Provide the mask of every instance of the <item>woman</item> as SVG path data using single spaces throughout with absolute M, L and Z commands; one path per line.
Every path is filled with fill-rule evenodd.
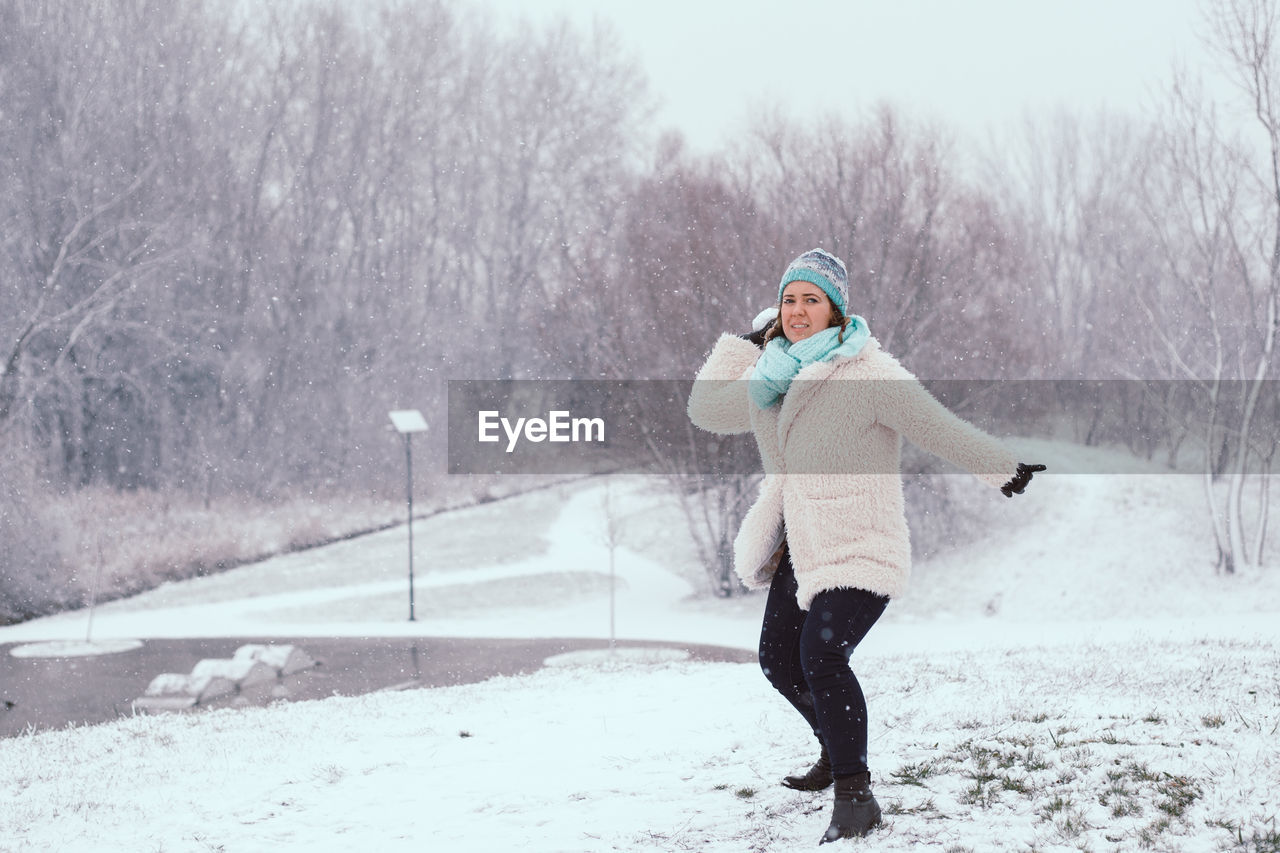
M 908 580 L 910 549 L 900 472 L 900 436 L 964 468 L 1008 496 L 1021 493 L 1041 465 L 1021 465 L 997 441 L 945 410 L 869 333 L 865 320 L 847 311 L 847 272 L 839 258 L 816 248 L 790 263 L 779 284 L 777 317 L 765 331 L 742 336 L 722 335 L 699 371 L 688 404 L 689 417 L 699 427 L 722 435 L 754 431 L 765 473 L 758 498 L 745 517 L 734 544 L 735 570 L 748 588 L 769 588 L 760 641 L 760 663 L 768 680 L 808 722 L 822 749 L 817 763 L 805 774 L 786 778 L 783 783 L 799 790 L 821 790 L 836 784 L 832 820 L 820 843 L 868 834 L 882 816 L 870 786 L 866 701 L 848 662 L 852 652 Z

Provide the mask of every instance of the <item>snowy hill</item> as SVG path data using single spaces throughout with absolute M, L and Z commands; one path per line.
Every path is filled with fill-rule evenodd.
M 604 482 L 595 479 L 438 516 L 415 524 L 419 623 L 406 623 L 405 534 L 401 528 L 180 583 L 97 608 L 95 636 L 439 635 L 466 636 L 608 636 L 609 550 L 605 543 Z M 1210 633 L 1226 619 L 1231 631 L 1280 610 L 1280 569 L 1222 578 L 1213 572 L 1213 550 L 1198 477 L 1163 473 L 1049 475 L 1040 474 L 1027 494 L 1011 501 L 965 476 L 956 484 L 985 529 L 979 539 L 916 564 L 908 594 L 893 603 L 869 640 L 896 649 L 893 627 L 965 624 L 965 631 L 949 633 L 978 642 L 1012 624 L 1050 635 L 1055 624 L 1104 622 L 1120 633 L 1191 621 Z M 753 648 L 763 596 L 723 601 L 705 596 L 691 541 L 675 501 L 651 478 L 613 478 L 609 491 L 620 533 L 615 551 L 618 637 L 639 639 L 675 639 Z M 73 612 L 0 630 L 0 642 L 75 635 L 86 615 Z M 1026 441 L 1023 453 L 1081 471 L 1083 454 L 1099 458 L 1098 468 L 1117 470 L 1105 452 Z
M 1025 440 L 1017 444 L 1028 458 L 1057 460 L 1069 453 L 1076 458 L 1058 467 L 1078 471 L 1089 467 L 1077 457 L 1090 456 L 1099 470 L 1130 470 L 1132 474 L 1039 474 L 1028 493 L 1013 500 L 987 500 L 983 508 L 991 530 L 982 541 L 938 555 L 916 567 L 911 591 L 895 605 L 899 616 L 915 619 L 993 617 L 1020 622 L 1122 620 L 1198 619 L 1280 612 L 1280 550 L 1272 542 L 1271 563 L 1276 570 L 1225 577 L 1214 572 L 1215 555 L 1200 476 L 1172 473 L 1153 465 L 1145 472 L 1132 459 L 1119 458 L 1112 465 L 1109 452 Z
M 1280 848 L 1275 793 L 1280 787 L 1274 742 L 1280 719 L 1280 570 L 1230 578 L 1214 577 L 1198 481 L 1186 475 L 1040 475 L 1026 495 L 1012 501 L 975 486 L 986 536 L 916 566 L 911 592 L 892 606 L 854 657 L 871 705 L 872 766 L 887 825 L 873 836 L 876 849 L 1052 849 L 1273 850 Z M 811 847 L 824 827 L 829 795 L 790 792 L 775 781 L 811 760 L 810 736 L 753 665 L 662 660 L 626 651 L 560 661 L 535 675 L 465 686 L 175 717 L 145 718 L 0 742 L 0 773 L 13 792 L 0 806 L 0 836 L 25 849 L 93 850 L 322 849 L 557 850 L 785 850 Z M 175 585 L 97 611 L 95 636 L 310 635 L 607 636 L 610 551 L 605 542 L 604 482 L 591 481 L 421 522 L 416 526 L 422 622 L 404 622 L 404 534 L 396 530 Z M 612 557 L 618 583 L 618 636 L 754 647 L 763 597 L 722 600 L 693 595 L 697 571 L 674 503 L 644 479 L 615 480 L 607 487 L 622 531 Z M 0 642 L 82 635 L 84 614 L 68 614 L 0 630 Z M 1041 446 L 1036 459 L 1080 450 Z

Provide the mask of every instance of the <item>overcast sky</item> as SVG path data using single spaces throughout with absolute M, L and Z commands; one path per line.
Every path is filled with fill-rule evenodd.
M 663 105 L 660 122 L 680 128 L 697 149 L 718 148 L 755 108 L 772 103 L 785 103 L 793 114 L 820 117 L 828 109 L 855 116 L 879 100 L 890 101 L 917 118 L 940 118 L 965 133 L 979 135 L 1008 126 L 1029 110 L 1036 113 L 1062 106 L 1088 113 L 1103 107 L 1131 113 L 1145 108 L 1170 75 L 1176 59 L 1195 69 L 1213 69 L 1196 35 L 1201 13 L 1198 0 L 831 0 L 484 0 L 502 14 L 544 16 L 564 13 L 585 26 L 596 16 L 613 22 L 628 48 L 638 54 Z

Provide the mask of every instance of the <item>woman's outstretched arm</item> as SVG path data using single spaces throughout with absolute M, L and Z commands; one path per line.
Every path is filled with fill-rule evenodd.
M 893 359 L 888 357 L 884 380 L 875 383 L 877 397 L 876 416 L 880 422 L 903 435 L 918 446 L 970 472 L 994 488 L 1001 488 L 1019 474 L 1018 461 L 1001 442 L 957 416 L 936 400 L 912 374 Z

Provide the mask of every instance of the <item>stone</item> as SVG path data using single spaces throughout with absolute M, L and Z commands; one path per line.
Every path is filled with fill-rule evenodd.
M 299 647 L 292 645 L 272 645 L 250 644 L 241 647 L 236 651 L 233 659 L 240 660 L 246 659 L 257 660 L 273 668 L 282 677 L 315 667 L 316 662 L 312 657 Z
M 205 673 L 203 674 L 190 676 L 190 688 L 199 702 L 206 702 L 215 698 L 237 692 L 238 686 L 236 681 L 222 676 Z
M 284 676 L 294 674 L 316 666 L 316 661 L 301 648 L 291 645 L 248 644 L 239 648 L 232 659 L 205 659 L 198 662 L 190 674 L 166 673 L 156 676 L 147 687 L 143 696 L 133 702 L 135 709 L 147 711 L 183 710 L 227 696 L 232 696 L 232 704 L 249 704 L 254 696 L 269 695 L 275 698 L 287 698 L 291 693 L 282 682 Z
M 192 677 L 198 679 L 206 676 L 231 680 L 241 689 L 258 683 L 277 680 L 277 673 L 275 669 L 259 661 L 252 659 L 204 659 L 197 663 L 192 672 Z
M 154 677 L 144 692 L 144 697 L 150 698 L 164 696 L 186 696 L 193 695 L 190 690 L 190 676 L 186 674 L 170 673 L 164 673 Z

